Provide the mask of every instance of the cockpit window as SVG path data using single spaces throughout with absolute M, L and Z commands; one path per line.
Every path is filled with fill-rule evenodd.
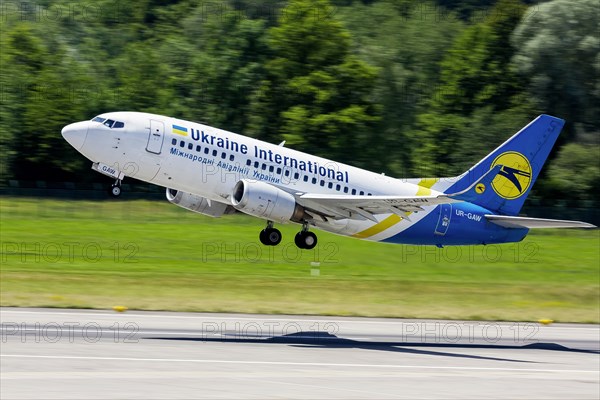
M 112 120 L 113 119 L 108 119 L 98 116 L 94 118 L 91 121 L 100 123 L 110 128 L 124 128 L 124 122 Z

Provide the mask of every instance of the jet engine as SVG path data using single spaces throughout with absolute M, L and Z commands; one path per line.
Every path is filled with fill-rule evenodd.
M 232 205 L 237 209 L 247 214 L 272 221 L 281 223 L 290 221 L 299 222 L 310 217 L 305 211 L 303 207 L 297 204 L 293 195 L 265 182 L 253 181 L 242 179 L 235 185 L 231 199 Z
M 227 204 L 209 200 L 203 197 L 194 194 L 178 191 L 174 189 L 166 188 L 166 196 L 168 201 L 183 208 L 194 212 L 213 217 L 219 217 L 224 214 L 231 214 L 235 212 L 235 208 Z

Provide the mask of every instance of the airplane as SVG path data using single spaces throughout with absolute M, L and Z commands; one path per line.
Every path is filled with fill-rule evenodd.
M 194 212 L 217 218 L 238 211 L 266 220 L 266 226 L 258 235 L 262 244 L 274 246 L 281 242 L 282 236 L 275 223 L 296 223 L 302 225 L 293 242 L 301 249 L 313 249 L 317 244 L 317 237 L 310 227 L 360 239 L 392 243 L 444 246 L 510 243 L 523 240 L 531 228 L 596 228 L 585 222 L 523 217 L 518 214 L 566 121 L 552 116 L 540 115 L 460 176 L 445 178 L 398 179 L 297 151 L 285 146 L 285 142 L 276 145 L 202 124 L 155 114 L 136 112 L 108 112 L 89 120 L 70 124 L 62 128 L 62 136 L 79 152 L 92 161 L 92 169 L 115 179 L 109 190 L 112 197 L 121 195 L 121 183 L 126 176 L 165 187 L 167 201 Z

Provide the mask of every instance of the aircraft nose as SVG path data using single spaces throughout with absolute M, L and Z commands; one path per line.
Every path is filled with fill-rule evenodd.
M 88 131 L 89 121 L 83 121 L 70 124 L 64 127 L 61 132 L 62 135 L 68 143 L 72 145 L 75 149 L 79 150 L 83 145 L 85 141 Z

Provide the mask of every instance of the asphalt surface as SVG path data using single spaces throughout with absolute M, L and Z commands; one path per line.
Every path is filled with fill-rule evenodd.
M 600 325 L 476 322 L 298 316 L 151 312 L 126 312 L 78 310 L 1 308 L 0 399 L 215 398 L 325 398 L 329 399 L 374 398 L 546 399 L 551 398 L 600 399 Z

